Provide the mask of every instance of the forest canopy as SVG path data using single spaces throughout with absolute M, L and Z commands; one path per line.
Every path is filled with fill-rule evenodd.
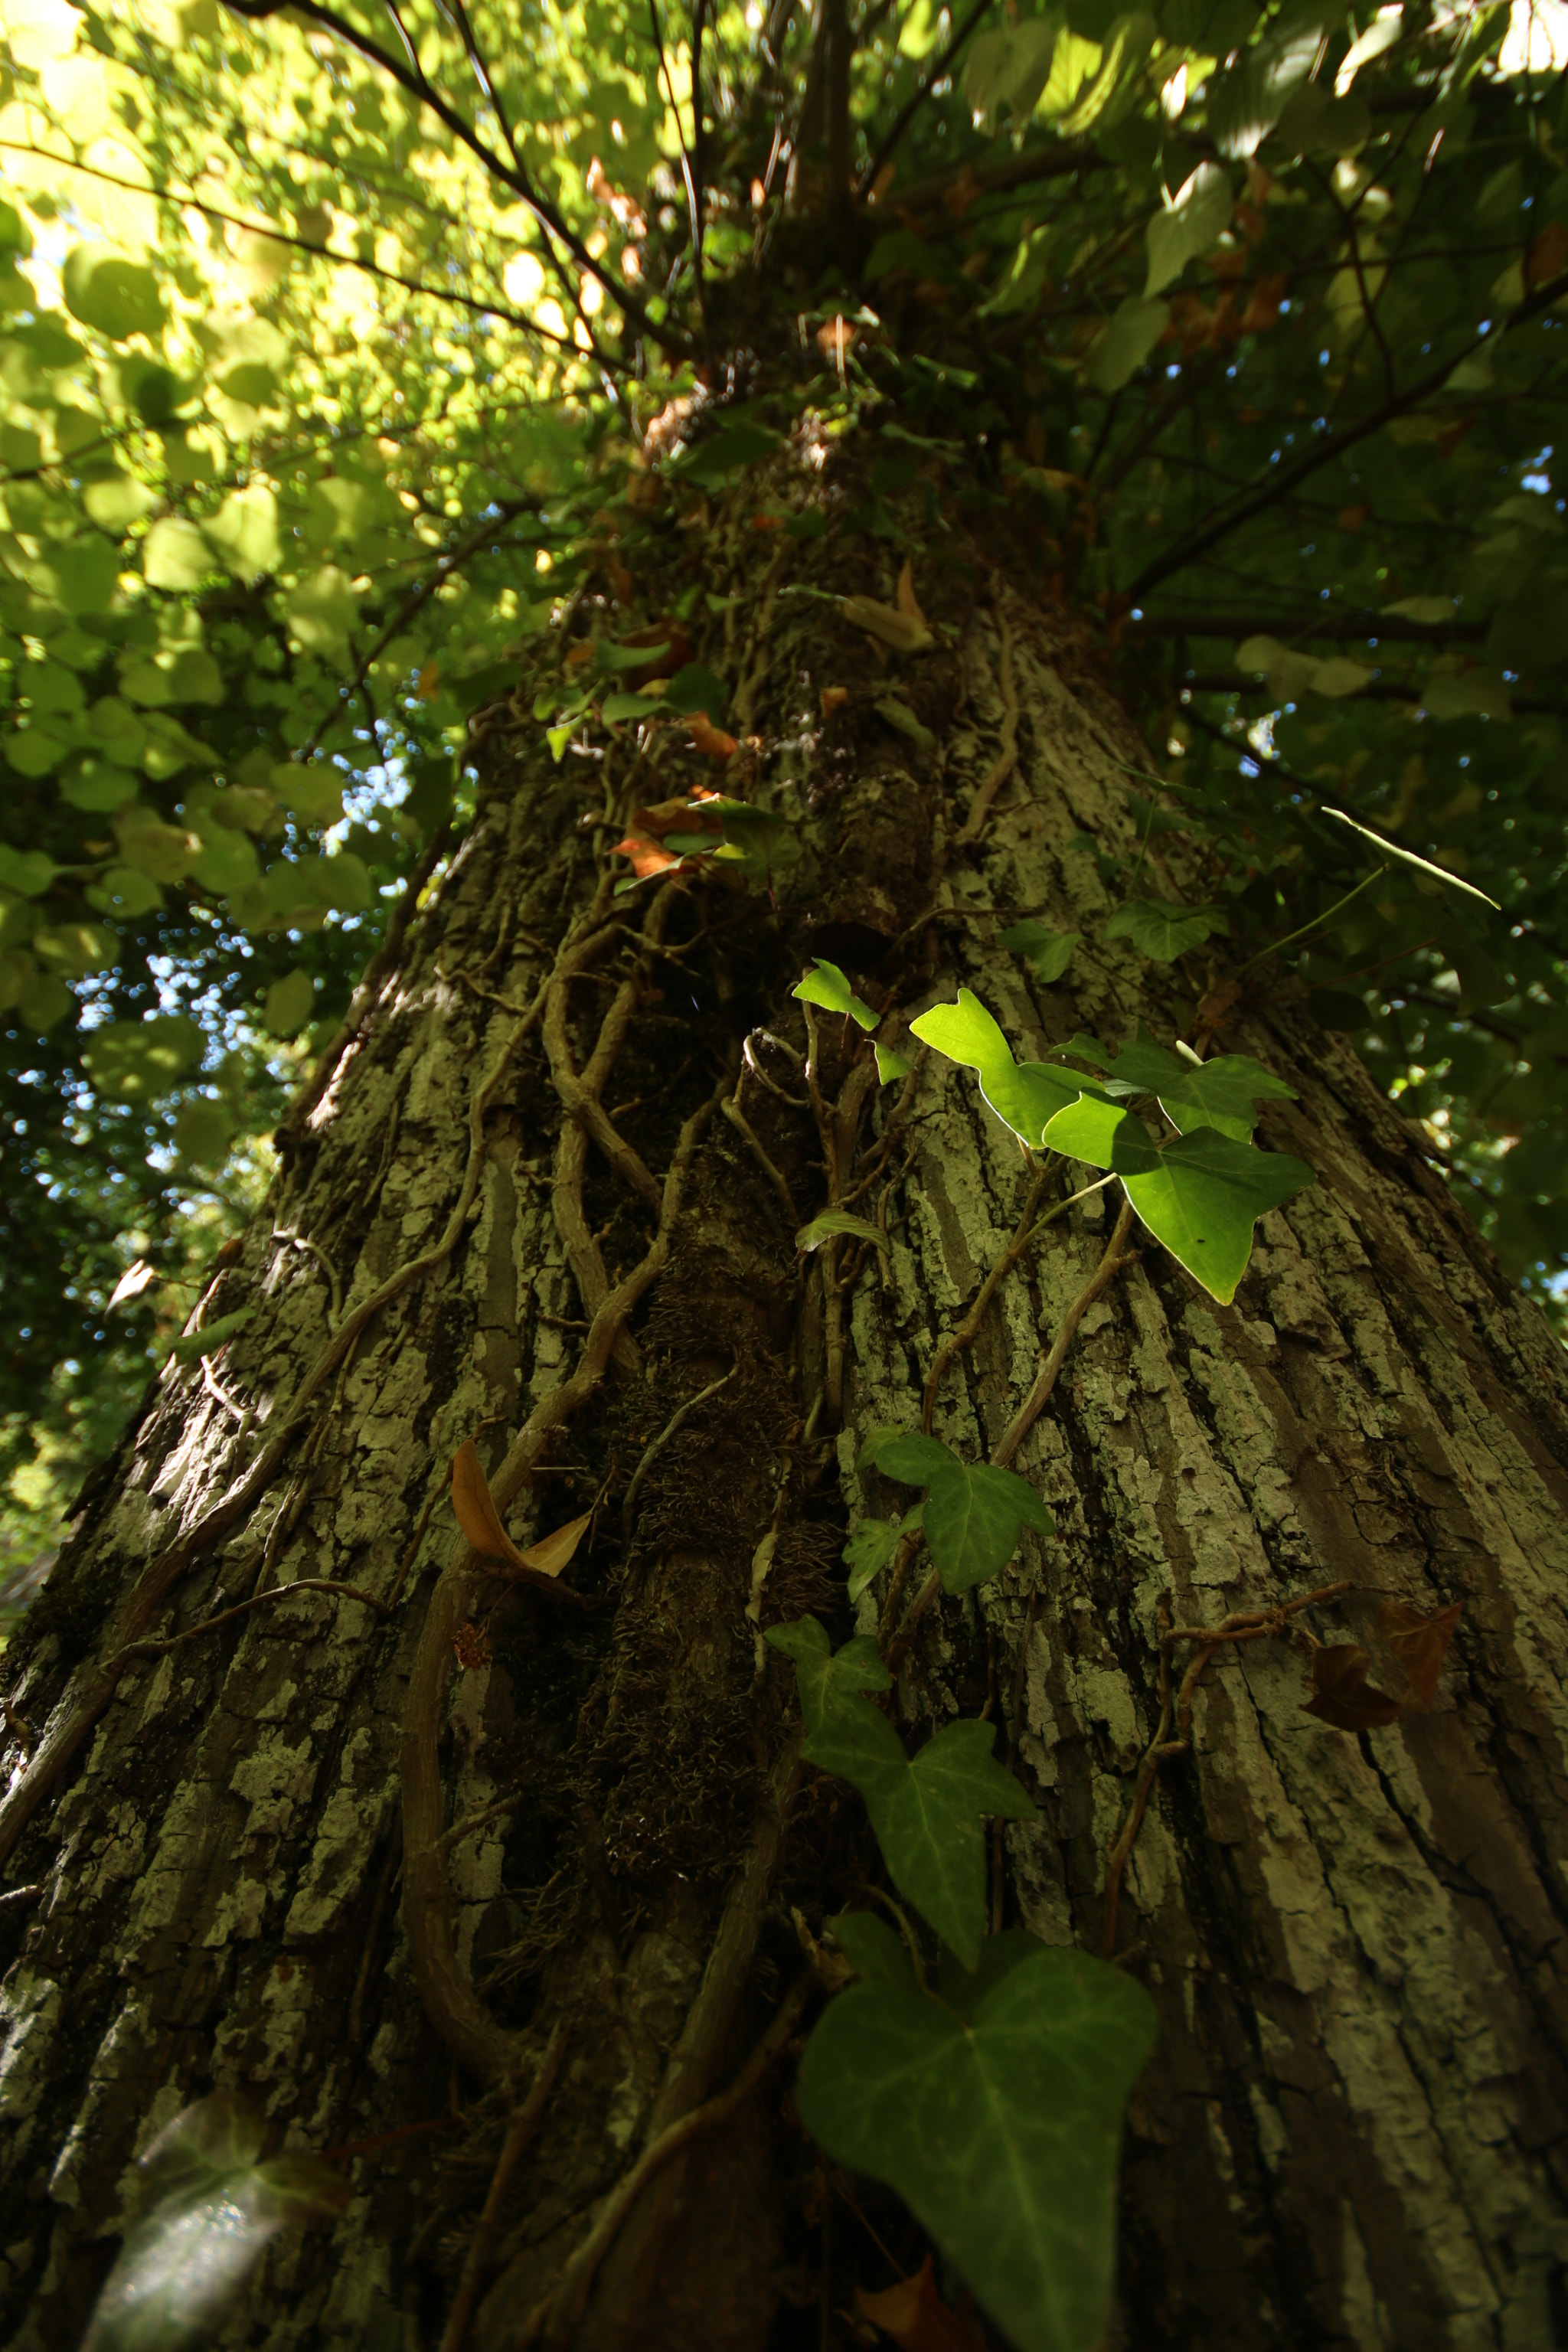
M 447 858 L 471 812 L 478 745 L 498 729 L 536 733 L 564 759 L 591 704 L 608 725 L 638 725 L 637 646 L 610 648 L 626 672 L 519 693 L 530 644 L 574 597 L 627 595 L 645 539 L 684 527 L 648 490 L 661 472 L 701 497 L 773 453 L 874 435 L 866 496 L 786 517 L 760 499 L 754 528 L 896 540 L 889 500 L 919 488 L 931 558 L 968 512 L 1008 508 L 1037 581 L 1144 727 L 1135 856 L 1097 856 L 1118 933 L 1179 973 L 1195 1005 L 1227 989 L 1289 992 L 1354 1043 L 1514 1277 L 1550 1301 L 1568 1268 L 1568 949 L 1563 887 L 1568 583 L 1561 429 L 1568 273 L 1568 13 L 1560 5 L 1255 6 L 1247 0 L 935 9 L 931 4 L 537 7 L 511 0 L 276 8 L 259 0 L 0 0 L 0 987 L 7 1309 L 0 1372 L 5 1561 L 45 1545 L 79 1474 L 177 1338 L 216 1251 L 266 1195 L 271 1128 L 347 1013 L 364 966 Z M 1161 864 L 1166 834 L 1197 845 L 1201 887 L 1173 895 Z M 723 724 L 702 676 L 667 703 Z M 1020 939 L 1045 979 L 1061 941 Z

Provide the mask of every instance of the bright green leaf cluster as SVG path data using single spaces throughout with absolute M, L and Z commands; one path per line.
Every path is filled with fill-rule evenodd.
M 1150 1231 L 1217 1301 L 1229 1303 L 1248 1262 L 1255 1220 L 1316 1180 L 1309 1166 L 1289 1155 L 1260 1152 L 1250 1144 L 1259 1100 L 1289 1098 L 1292 1091 L 1248 1056 L 1222 1056 L 1200 1065 L 1136 1039 L 1113 1059 L 1092 1040 L 1075 1039 L 1061 1052 L 1095 1064 L 1094 1079 L 1074 1073 L 1061 1062 L 1016 1064 L 997 1024 L 969 991 L 961 988 L 956 1004 L 933 1008 L 910 1024 L 915 1034 L 949 1058 L 978 1070 L 985 1100 L 1029 1147 L 1055 1150 L 1120 1177 L 1130 1202 Z M 1155 1142 L 1131 1099 L 1154 1097 L 1176 1133 Z

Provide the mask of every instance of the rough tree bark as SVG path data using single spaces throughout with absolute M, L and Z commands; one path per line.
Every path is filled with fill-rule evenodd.
M 773 2073 L 652 2176 L 591 2269 L 581 2250 L 644 2147 L 737 2076 L 800 1966 L 790 1907 L 816 1929 L 875 1869 L 858 1801 L 795 1769 L 793 1680 L 758 1631 L 811 1608 L 846 1634 L 840 1550 L 849 1516 L 893 1504 L 854 1469 L 857 1429 L 917 1419 L 931 1360 L 1014 1234 L 1030 1174 L 966 1076 L 931 1061 L 880 1093 L 825 1015 L 810 1083 L 796 982 L 814 947 L 906 1016 L 967 982 L 1030 1055 L 1072 1034 L 1186 1035 L 1204 977 L 1097 943 L 1108 898 L 1081 836 L 1124 847 L 1140 740 L 1016 547 L 951 532 L 916 578 L 940 646 L 902 661 L 794 585 L 893 596 L 880 541 L 785 542 L 752 529 L 758 488 L 690 515 L 637 593 L 652 615 L 694 582 L 721 600 L 700 650 L 733 684 L 731 787 L 790 819 L 805 854 L 778 896 L 684 877 L 608 894 L 626 810 L 714 778 L 675 729 L 553 766 L 527 715 L 534 683 L 482 719 L 480 812 L 285 1160 L 269 1212 L 215 1275 L 202 1315 L 257 1310 L 213 1370 L 170 1368 L 84 1498 L 70 1542 L 15 1648 L 5 1843 L 4 1962 L 4 2342 L 21 2352 L 74 2345 L 134 2200 L 133 2158 L 175 2111 L 216 2084 L 245 2087 L 288 2146 L 343 2150 L 354 2198 L 336 2227 L 279 2240 L 223 2344 L 399 2350 L 437 2343 L 518 2097 L 558 2069 L 500 2200 L 468 2343 L 735 2348 L 819 2341 L 810 2161 Z M 1039 1813 L 1006 1830 L 1003 1918 L 1099 1948 L 1107 1860 L 1155 1722 L 1160 1601 L 1190 1624 L 1349 1580 L 1321 1634 L 1370 1639 L 1380 1599 L 1466 1605 L 1434 1713 L 1354 1738 L 1301 1713 L 1302 1662 L 1281 1642 L 1217 1655 L 1196 1692 L 1192 1751 L 1160 1776 L 1121 1889 L 1120 1944 L 1157 1998 L 1163 2033 L 1129 2119 L 1118 2343 L 1153 2347 L 1544 2347 L 1564 2336 L 1565 1465 L 1564 1363 L 1346 1046 L 1266 995 L 1238 1003 L 1219 1032 L 1297 1087 L 1260 1135 L 1311 1162 L 1319 1183 L 1267 1220 L 1235 1307 L 1219 1308 L 1149 1241 L 1083 1317 L 1050 1402 L 1016 1457 L 1057 1510 L 1062 1538 L 923 1621 L 900 1693 L 910 1727 L 987 1703 Z M 1116 1216 L 1095 1194 L 1024 1252 L 936 1394 L 934 1427 L 973 1460 L 995 1448 Z M 454 1533 L 447 1463 L 474 1433 L 520 1542 L 596 1507 L 567 1602 L 487 1573 Z M 793 1244 L 831 1190 L 887 1223 L 888 1271 Z M 994 938 L 1019 913 L 1086 935 L 1062 985 L 1039 988 Z M 893 690 L 935 740 L 919 751 L 875 709 Z M 1051 1166 L 1047 1198 L 1086 1180 Z

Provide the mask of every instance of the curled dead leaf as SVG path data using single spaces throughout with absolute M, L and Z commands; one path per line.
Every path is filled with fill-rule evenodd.
M 1400 1704 L 1367 1682 L 1370 1652 L 1357 1644 L 1335 1644 L 1315 1650 L 1311 1663 L 1312 1696 L 1301 1702 L 1302 1708 L 1337 1728 L 1356 1732 L 1390 1724 L 1399 1717 Z
M 629 835 L 612 845 L 612 854 L 625 855 L 631 860 L 637 878 L 640 880 L 669 869 L 679 862 L 678 854 L 665 848 L 662 841 L 647 839 L 637 835 Z
M 712 724 L 703 711 L 690 714 L 687 721 L 695 750 L 703 756 L 726 761 L 734 755 L 738 748 L 736 739 Z
M 700 789 L 688 796 L 676 797 L 634 810 L 632 823 L 637 834 L 659 841 L 668 834 L 697 831 L 710 832 L 716 836 L 721 834 L 722 822 L 716 811 L 721 795 Z
M 538 1540 L 518 1555 L 520 1563 L 540 1574 L 552 1579 L 558 1577 L 573 1557 L 590 1524 L 592 1512 L 583 1515 Z
M 1409 1685 L 1404 1705 L 1425 1713 L 1431 1707 L 1447 1653 L 1464 1604 L 1458 1601 L 1426 1616 L 1407 1601 L 1397 1600 L 1385 1603 L 1379 1614 L 1379 1628 L 1405 1675 Z
M 521 1551 L 504 1528 L 473 1439 L 465 1442 L 452 1460 L 452 1498 L 458 1527 L 468 1543 L 483 1556 L 503 1560 L 530 1582 L 552 1585 L 574 1553 L 589 1523 L 591 1513 L 569 1523 Z M 560 1587 L 564 1596 L 579 1601 L 582 1597 Z
M 830 721 L 849 698 L 849 691 L 847 688 L 836 686 L 824 688 L 820 695 L 820 706 L 825 720 Z
M 928 2254 L 919 2274 L 875 2294 L 857 2287 L 857 2302 L 862 2315 L 908 2352 L 984 2352 L 984 2339 L 973 2323 L 944 2305 L 935 2282 L 932 2258 Z

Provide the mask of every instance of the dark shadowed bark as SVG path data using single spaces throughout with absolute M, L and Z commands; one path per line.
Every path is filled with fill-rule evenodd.
M 1128 846 L 1125 782 L 1143 747 L 1015 550 L 948 534 L 914 580 L 939 645 L 905 659 L 795 586 L 894 599 L 879 541 L 786 542 L 752 528 L 756 484 L 727 509 L 693 510 L 638 594 L 655 616 L 695 581 L 717 601 L 700 655 L 730 679 L 739 754 L 726 774 L 672 728 L 553 764 L 529 715 L 536 680 L 479 719 L 480 812 L 286 1156 L 269 1211 L 216 1274 L 200 1315 L 255 1314 L 209 1369 L 170 1367 L 102 1475 L 16 1645 L 5 1840 L 5 2012 L 1 2341 L 21 2352 L 73 2346 L 133 2207 L 133 2158 L 176 2111 L 216 2084 L 247 2089 L 287 2146 L 340 2151 L 354 2196 L 335 2227 L 280 2237 L 219 2340 L 266 2347 L 437 2347 L 518 2105 L 551 2069 L 491 2217 L 468 2342 L 745 2349 L 822 2339 L 817 2302 L 851 2303 L 858 2225 L 841 2204 L 820 2290 L 823 2200 L 777 2065 L 619 2199 L 645 2148 L 741 2074 L 802 1968 L 792 1910 L 815 1932 L 877 1869 L 858 1799 L 796 1767 L 794 1680 L 760 1633 L 810 1608 L 845 1636 L 845 1529 L 896 1496 L 856 1470 L 857 1431 L 918 1419 L 931 1362 L 1015 1233 L 1032 1177 L 967 1075 L 929 1058 L 880 1091 L 856 1030 L 790 996 L 816 951 L 890 1016 L 974 987 L 1026 1058 L 1072 1034 L 1187 1036 L 1208 976 L 1098 942 L 1108 899 L 1082 838 Z M 1372 1643 L 1380 1601 L 1466 1605 L 1433 1712 L 1352 1736 L 1302 1713 L 1303 1661 L 1283 1640 L 1217 1653 L 1195 1690 L 1191 1751 L 1163 1767 L 1122 1881 L 1118 1944 L 1160 2004 L 1163 2036 L 1129 2117 L 1117 2343 L 1155 2347 L 1546 2347 L 1563 2332 L 1568 1409 L 1561 1349 L 1510 1289 L 1352 1052 L 1282 1002 L 1243 997 L 1217 1033 L 1296 1087 L 1260 1135 L 1312 1164 L 1319 1182 L 1265 1220 L 1234 1307 L 1219 1307 L 1148 1237 L 1084 1314 L 1048 1403 L 1015 1457 L 1057 1511 L 1062 1537 L 922 1619 L 899 1694 L 911 1730 L 986 1707 L 1039 1812 L 1006 1829 L 999 1919 L 1099 1949 L 1107 1867 L 1156 1717 L 1161 1603 L 1191 1626 L 1346 1581 L 1320 1636 Z M 1024 1250 L 937 1391 L 933 1426 L 972 1461 L 994 1453 L 1116 1223 L 1113 1197 L 1093 1193 Z M 769 889 L 687 872 L 611 895 L 629 813 L 715 779 L 789 823 L 803 856 Z M 559 1596 L 493 1573 L 456 1534 L 447 1462 L 473 1435 L 519 1544 L 595 1511 Z M 1085 935 L 1061 985 L 1040 988 L 995 936 L 1022 913 Z M 795 1252 L 794 1230 L 836 1197 L 886 1228 L 889 1250 Z M 876 709 L 892 695 L 933 739 L 926 750 Z M 1044 1197 L 1064 1200 L 1093 1172 L 1051 1163 Z

